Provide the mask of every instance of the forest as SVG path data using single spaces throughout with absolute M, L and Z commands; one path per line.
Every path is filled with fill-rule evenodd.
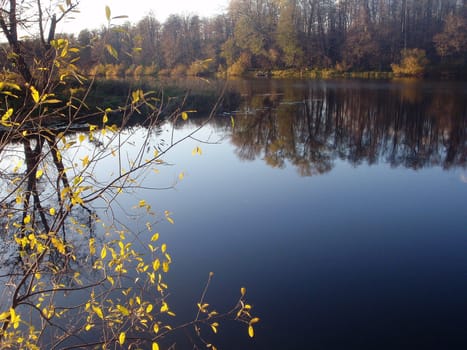
M 325 74 L 342 74 L 348 72 L 390 72 L 395 75 L 420 76 L 424 75 L 449 76 L 462 76 L 465 71 L 467 52 L 467 0 L 230 0 L 227 12 L 210 18 L 202 18 L 196 15 L 171 15 L 162 23 L 151 13 L 134 24 L 124 19 L 118 23 L 98 29 L 83 29 L 78 35 L 56 34 L 80 48 L 80 58 L 75 64 L 87 74 L 109 77 L 204 75 L 239 76 L 252 73 L 256 75 L 280 75 L 290 71 L 296 74 L 312 74 L 318 71 Z M 22 42 L 24 53 L 40 56 L 40 38 L 30 37 Z M 6 71 L 11 60 L 5 53 L 0 58 Z

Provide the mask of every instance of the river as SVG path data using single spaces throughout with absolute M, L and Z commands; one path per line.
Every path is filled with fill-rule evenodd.
M 192 319 L 209 272 L 215 272 L 206 299 L 222 311 L 235 304 L 241 287 L 246 287 L 248 298 L 261 321 L 255 327 L 255 338 L 249 339 L 245 326 L 226 322 L 212 341 L 221 349 L 459 349 L 467 347 L 467 84 L 462 82 L 336 80 L 332 81 L 280 80 L 259 79 L 231 81 L 226 90 L 242 96 L 238 105 L 215 115 L 192 138 L 188 138 L 164 155 L 159 171 L 146 174 L 139 188 L 112 204 L 112 214 L 134 232 L 142 232 L 146 219 L 135 220 L 131 211 L 143 198 L 159 216 L 158 229 L 173 258 L 168 278 L 170 289 L 169 301 L 180 322 Z M 184 137 L 206 121 L 206 116 L 189 113 L 189 119 L 176 125 L 162 124 L 150 139 L 153 147 Z M 130 159 L 144 139 L 145 129 L 136 127 L 121 133 L 132 141 L 120 151 Z M 106 157 L 95 168 L 95 177 L 104 179 L 117 164 Z M 165 344 L 177 343 L 179 349 L 187 348 L 187 333 L 181 332 Z M 164 219 L 164 211 L 169 211 L 173 224 Z M 107 211 L 103 206 L 98 211 L 103 217 Z
M 175 225 L 165 224 L 161 230 L 175 258 L 169 278 L 172 302 L 179 314 L 190 318 L 209 271 L 216 272 L 208 295 L 213 303 L 226 308 L 235 298 L 241 285 L 247 287 L 248 296 L 261 320 L 254 339 L 219 329 L 219 343 L 226 349 L 370 349 L 458 348 L 467 346 L 467 188 L 466 155 L 467 87 L 466 83 L 400 81 L 390 82 L 366 81 L 292 81 L 257 80 L 232 82 L 229 87 L 244 97 L 237 111 L 216 117 L 193 139 L 185 142 L 166 156 L 173 166 L 163 170 L 166 184 L 183 172 L 185 178 L 170 191 L 159 191 L 149 196 L 152 205 L 173 213 Z M 185 133 L 199 123 L 195 121 L 179 126 L 178 132 Z M 161 183 L 161 174 L 146 178 L 147 184 Z M 199 146 L 203 154 L 193 156 L 192 149 Z

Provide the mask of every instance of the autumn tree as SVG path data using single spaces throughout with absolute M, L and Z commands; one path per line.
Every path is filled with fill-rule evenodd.
M 401 64 L 392 64 L 391 66 L 394 73 L 399 76 L 422 76 L 425 72 L 428 62 L 425 51 L 420 49 L 408 49 L 401 52 Z
M 136 25 L 134 34 L 136 43 L 135 46 L 137 50 L 134 54 L 136 63 L 145 66 L 149 66 L 154 65 L 160 68 L 162 64 L 163 60 L 161 53 L 161 34 L 162 26 L 160 22 L 155 18 L 154 14 L 151 13 L 140 20 Z
M 452 65 L 459 68 L 465 66 L 465 2 L 454 0 L 259 0 L 253 1 L 231 0 L 227 12 L 210 18 L 174 14 L 161 23 L 151 13 L 135 24 L 124 23 L 81 32 L 77 44 L 72 37 L 60 36 L 74 46 L 80 49 L 80 59 L 73 64 L 102 75 L 138 75 L 164 73 L 192 74 L 201 71 L 205 74 L 213 74 L 217 70 L 239 74 L 252 70 L 269 70 L 273 68 L 336 68 L 341 71 L 352 70 L 390 70 L 390 64 L 399 61 L 401 51 L 410 48 L 418 48 L 424 51 L 432 64 Z M 8 10 L 4 10 L 3 22 L 12 43 L 9 55 L 2 60 L 4 66 L 25 67 L 36 57 L 44 57 L 49 32 L 57 26 L 43 20 L 42 35 L 32 36 L 18 44 L 14 30 L 10 33 Z M 56 13 L 56 22 L 62 20 L 63 11 L 73 12 L 66 1 Z M 32 11 L 24 25 L 30 30 L 39 17 Z M 24 64 L 15 56 L 14 50 L 23 52 Z M 53 9 L 44 8 L 41 13 L 53 15 Z M 28 74 L 38 76 L 36 68 Z M 41 69 L 46 68 L 37 61 L 36 66 Z M 21 68 L 24 74 L 28 75 L 27 69 Z M 111 45 L 114 51 L 109 51 L 107 45 Z
M 368 2 L 364 2 L 359 6 L 356 18 L 350 27 L 347 33 L 346 40 L 344 45 L 343 60 L 353 68 L 355 69 L 376 68 L 377 57 L 379 48 L 373 34 L 373 26 L 370 20 L 370 13 Z
M 465 63 L 465 57 L 467 53 L 467 20 L 464 16 L 454 15 L 448 15 L 445 19 L 445 24 L 442 32 L 435 35 L 433 40 L 435 44 L 437 53 L 442 57 L 446 59 L 459 59 Z
M 282 60 L 286 66 L 293 67 L 301 67 L 304 63 L 304 53 L 300 43 L 299 31 L 297 27 L 298 8 L 296 2 L 292 0 L 290 1 L 282 1 L 279 6 L 279 18 L 276 31 L 276 42 L 278 47 L 282 52 Z
M 253 67 L 264 69 L 271 68 L 271 60 L 276 56 L 270 53 L 273 48 L 273 39 L 270 34 L 275 32 L 277 16 L 277 6 L 272 2 L 263 0 L 253 1 L 235 0 L 230 3 L 229 10 L 229 15 L 234 23 L 233 36 L 229 41 L 232 41 L 223 50 L 228 51 L 225 56 L 231 56 L 236 48 L 237 56 L 232 58 L 240 65 L 240 57 L 242 62 L 246 62 L 245 57 L 250 57 L 249 62 Z
M 245 298 L 246 289 L 241 287 L 236 305 L 224 312 L 217 312 L 204 298 L 213 275 L 209 274 L 205 289 L 196 305 L 193 320 L 173 326 L 175 314 L 169 304 L 166 280 L 172 261 L 167 244 L 161 242 L 153 210 L 144 199 L 131 197 L 133 187 L 139 185 L 146 172 L 155 170 L 162 164 L 169 151 L 199 130 L 191 131 L 179 138 L 160 143 L 154 130 L 163 121 L 174 129 L 177 121 L 186 121 L 190 115 L 181 105 L 163 120 L 163 101 L 157 92 L 125 85 L 126 95 L 113 106 L 107 102 L 115 96 L 93 97 L 95 80 L 80 71 L 77 65 L 82 47 L 94 46 L 95 41 L 86 35 L 81 36 L 81 45 L 75 45 L 70 37 L 55 35 L 56 24 L 77 8 L 77 4 L 67 1 L 57 6 L 40 1 L 18 3 L 14 0 L 5 0 L 0 15 L 0 26 L 8 42 L 7 56 L 10 61 L 4 68 L 0 83 L 0 151 L 2 158 L 0 173 L 0 219 L 3 241 L 11 249 L 12 261 L 3 261 L 0 277 L 0 348 L 5 349 L 23 348 L 28 349 L 70 347 L 81 348 L 138 347 L 159 349 L 159 343 L 178 329 L 190 330 L 192 339 L 202 347 L 215 348 L 205 333 L 215 334 L 221 321 L 227 317 L 245 324 L 249 335 L 254 336 L 254 324 L 258 322 Z M 132 59 L 130 25 L 114 27 L 112 21 L 121 16 L 113 16 L 110 7 L 105 7 L 105 13 L 108 23 L 94 57 L 118 64 L 123 53 L 130 57 L 122 59 L 127 65 Z M 124 195 L 134 199 L 133 209 L 138 216 L 149 218 L 144 224 L 144 234 L 130 230 L 111 213 L 106 219 L 94 208 L 98 203 L 110 208 Z M 128 126 L 137 127 L 142 131 L 141 143 L 137 145 L 135 154 L 122 154 L 122 147 L 130 141 L 133 130 Z M 115 167 L 101 178 L 92 171 L 107 159 L 115 159 L 109 163 Z M 20 39 L 22 30 L 33 31 L 35 26 L 39 39 L 30 43 Z M 161 216 L 169 223 L 174 223 L 170 212 L 164 211 Z M 196 147 L 194 154 L 201 154 L 200 148 Z

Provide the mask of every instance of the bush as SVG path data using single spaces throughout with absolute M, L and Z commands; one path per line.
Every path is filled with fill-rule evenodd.
M 405 49 L 401 51 L 401 64 L 391 64 L 392 70 L 396 76 L 422 76 L 424 73 L 428 63 L 425 50 L 414 48 L 416 49 Z
M 105 76 L 106 70 L 105 65 L 103 64 L 99 64 L 97 65 L 96 65 L 90 69 L 90 75 L 95 76 Z
M 133 76 L 136 77 L 140 77 L 143 73 L 143 69 L 145 68 L 141 65 L 137 65 L 139 66 L 136 66 L 133 72 Z
M 170 74 L 173 76 L 181 76 L 186 75 L 187 71 L 187 67 L 186 66 L 182 64 L 179 64 L 172 69 Z
M 111 78 L 120 77 L 124 76 L 125 70 L 123 64 L 106 64 L 105 67 L 105 77 L 107 78 Z
M 146 76 L 156 75 L 158 69 L 156 65 L 154 64 L 149 65 L 151 66 L 145 66 L 143 70 L 143 74 Z
M 250 55 L 246 53 L 242 53 L 238 59 L 227 69 L 227 74 L 230 76 L 239 76 L 244 74 L 251 66 L 251 59 Z
M 187 75 L 192 76 L 200 76 L 207 75 L 213 73 L 215 69 L 214 68 L 215 61 L 212 59 L 207 59 L 203 60 L 197 60 L 193 62 L 190 66 L 187 71 Z
M 162 76 L 166 77 L 170 76 L 170 70 L 167 68 L 163 68 L 165 69 L 161 69 L 158 73 L 159 76 Z

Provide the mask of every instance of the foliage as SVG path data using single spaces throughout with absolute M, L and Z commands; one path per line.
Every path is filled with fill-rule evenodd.
M 211 73 L 215 72 L 214 61 L 213 59 L 207 59 L 203 60 L 197 60 L 191 64 L 187 71 L 187 75 L 192 76 L 200 76 L 207 75 Z
M 80 48 L 80 59 L 74 63 L 77 67 L 101 76 L 132 76 L 136 69 L 136 76 L 160 74 L 164 75 L 199 75 L 199 62 L 212 58 L 212 67 L 200 74 L 214 74 L 217 67 L 224 67 L 238 75 L 252 69 L 260 71 L 275 69 L 328 69 L 334 67 L 341 71 L 390 71 L 391 64 L 399 60 L 401 51 L 411 47 L 426 51 L 427 58 L 432 63 L 450 64 L 461 68 L 465 66 L 467 5 L 454 0 L 384 0 L 378 1 L 358 0 L 348 1 L 326 0 L 286 0 L 274 1 L 252 0 L 231 0 L 226 13 L 209 18 L 194 16 L 171 15 L 161 24 L 151 12 L 134 25 L 125 23 L 95 30 L 83 29 L 76 38 L 72 36 L 64 36 L 72 47 Z M 42 40 L 47 41 L 45 33 L 43 38 L 30 38 L 18 47 L 25 59 L 25 63 L 15 62 L 15 55 L 0 53 L 0 61 L 7 70 L 13 63 L 19 67 L 34 60 L 34 55 L 41 56 L 43 49 Z M 240 67 L 241 55 L 250 57 L 248 67 Z M 145 67 L 141 73 L 139 66 Z
M 238 59 L 238 60 L 233 63 L 227 70 L 227 74 L 230 76 L 240 76 L 244 74 L 251 66 L 251 56 L 247 53 L 242 53 Z
M 419 76 L 423 75 L 428 64 L 425 51 L 418 49 L 408 49 L 402 51 L 401 54 L 402 58 L 400 64 L 392 64 L 391 67 L 395 75 L 410 76 Z
M 95 87 L 94 78 L 86 75 L 77 65 L 82 49 L 67 38 L 56 38 L 55 25 L 75 10 L 77 4 L 67 0 L 65 4 L 45 10 L 41 1 L 17 4 L 15 0 L 9 0 L 9 17 L 0 15 L 0 26 L 8 41 L 6 51 L 10 61 L 4 68 L 0 89 L 3 98 L 0 103 L 0 151 L 2 155 L 0 178 L 2 193 L 0 200 L 0 222 L 3 229 L 1 240 L 10 250 L 10 260 L 3 262 L 1 271 L 0 344 L 1 349 L 25 348 L 29 349 L 75 347 L 87 348 L 138 347 L 158 349 L 161 342 L 179 329 L 192 329 L 194 341 L 210 348 L 216 348 L 209 339 L 226 317 L 245 324 L 246 331 L 253 338 L 255 324 L 260 320 L 252 315 L 252 306 L 245 300 L 245 289 L 241 288 L 238 300 L 231 309 L 220 313 L 205 301 L 206 292 L 212 278 L 211 274 L 197 306 L 196 315 L 191 321 L 177 326 L 174 311 L 169 303 L 166 279 L 173 258 L 157 229 L 161 219 L 174 224 L 171 212 L 155 213 L 145 199 L 134 199 L 133 192 L 148 171 L 158 171 L 169 151 L 199 130 L 161 144 L 154 137 L 154 127 L 162 123 L 162 102 L 157 93 L 137 88 L 128 91 L 123 104 L 111 105 L 109 101 L 91 101 L 87 98 Z M 110 8 L 106 7 L 105 12 L 109 24 L 102 41 L 91 46 L 90 34 L 80 36 L 83 43 L 100 59 L 91 73 L 115 76 L 125 73 L 127 62 L 120 61 L 121 49 L 131 52 L 129 36 L 120 28 L 114 36 L 112 21 L 122 16 L 112 16 Z M 142 232 L 134 232 L 112 214 L 112 206 L 121 199 L 134 201 L 134 216 L 148 219 Z M 133 155 L 122 153 L 122 146 L 129 142 L 128 135 L 135 131 L 125 129 L 137 123 L 145 127 L 146 132 Z M 18 37 L 19 29 L 25 27 L 32 31 L 35 24 L 39 38 L 35 52 L 28 51 Z M 102 179 L 94 174 L 94 169 L 109 159 L 115 167 Z M 180 106 L 165 122 L 187 121 L 189 114 Z M 103 205 L 111 210 L 107 218 L 95 208 Z M 197 146 L 193 153 L 202 154 Z M 47 25 L 49 36 L 44 34 Z
M 467 20 L 464 16 L 452 15 L 448 15 L 445 20 L 443 31 L 435 35 L 433 39 L 438 55 L 445 59 L 449 59 L 453 61 L 459 60 L 459 65 L 465 64 L 467 51 Z
M 285 1 L 281 4 L 280 11 L 280 15 L 276 30 L 276 39 L 278 47 L 284 53 L 280 56 L 287 67 L 300 67 L 303 65 L 304 57 L 304 53 L 300 44 L 298 27 L 297 22 L 297 13 L 296 2 Z

